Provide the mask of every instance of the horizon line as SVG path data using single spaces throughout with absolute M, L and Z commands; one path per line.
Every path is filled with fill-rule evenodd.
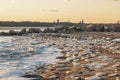
M 37 21 L 27 20 L 23 21 L 25 20 L 21 21 L 16 21 L 12 20 L 8 21 L 10 20 L 6 20 L 4 21 L 0 21 L 1 22 L 33 22 L 46 23 L 54 23 L 54 21 L 45 21 L 47 22 L 43 21 Z M 90 24 L 112 24 L 120 22 L 119 20 L 115 22 L 85 22 L 83 23 Z M 67 21 L 62 21 L 58 23 L 68 22 L 69 23 L 81 23 L 79 22 L 75 22 L 69 21 L 71 22 Z M 55 23 L 57 23 L 56 21 Z

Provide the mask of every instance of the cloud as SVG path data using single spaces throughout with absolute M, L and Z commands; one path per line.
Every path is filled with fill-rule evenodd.
M 51 9 L 47 10 L 50 12 L 59 12 L 59 10 Z
M 67 0 L 69 2 L 72 0 Z
M 59 10 L 53 9 L 42 9 L 42 12 L 59 12 Z
M 64 2 L 71 2 L 73 0 L 64 0 Z

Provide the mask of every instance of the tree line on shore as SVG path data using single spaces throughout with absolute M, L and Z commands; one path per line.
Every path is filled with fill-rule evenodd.
M 59 25 L 63 25 L 68 26 L 66 25 L 72 26 L 76 24 L 77 23 L 64 22 L 57 23 L 55 22 L 38 22 L 24 21 L 19 22 L 11 21 L 0 21 L 0 27 L 6 26 L 9 27 L 52 27 L 59 24 Z

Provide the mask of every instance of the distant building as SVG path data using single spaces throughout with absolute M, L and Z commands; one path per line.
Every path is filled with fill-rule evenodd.
M 54 24 L 57 22 L 53 21 Z
M 59 19 L 57 19 L 57 23 L 59 23 Z
M 82 19 L 78 25 L 76 26 L 83 28 L 86 26 L 83 19 Z
M 82 18 L 82 24 L 84 24 L 84 20 Z
M 82 25 L 84 24 L 84 20 L 82 19 L 79 24 L 83 24 Z

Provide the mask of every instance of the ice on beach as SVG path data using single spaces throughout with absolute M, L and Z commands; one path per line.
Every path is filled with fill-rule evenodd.
M 11 42 L 13 37 L 0 37 L 0 48 L 3 48 L 11 45 Z
M 18 77 L 23 75 L 28 71 L 34 71 L 34 69 L 44 64 L 48 64 L 53 63 L 57 61 L 56 58 L 56 57 L 61 55 L 59 52 L 58 54 L 59 50 L 56 46 L 43 45 L 45 44 L 39 43 L 40 41 L 40 39 L 33 39 L 30 37 L 25 36 L 21 37 L 20 36 L 16 36 L 12 37 L 0 37 L 0 80 L 28 80 L 20 77 Z M 32 48 L 33 49 L 32 52 L 28 49 Z M 41 42 L 43 42 L 42 40 Z

